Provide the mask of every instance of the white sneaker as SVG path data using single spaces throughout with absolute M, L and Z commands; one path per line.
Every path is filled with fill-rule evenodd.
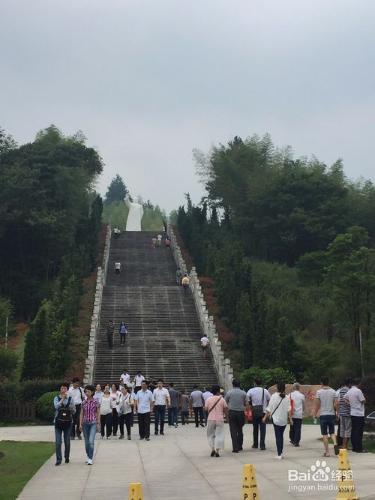
M 88 459 L 87 462 L 88 465 L 92 465 L 93 463 L 92 459 Z
M 86 457 L 85 463 L 88 464 L 89 459 L 90 458 Z
M 280 455 L 275 456 L 275 460 L 276 459 L 280 460 L 283 459 L 283 455 L 282 454 Z

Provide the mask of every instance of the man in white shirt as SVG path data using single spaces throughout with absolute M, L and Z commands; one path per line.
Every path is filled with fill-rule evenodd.
M 120 377 L 120 381 L 124 387 L 126 384 L 126 386 L 131 387 L 131 378 L 129 373 L 128 373 L 127 369 L 124 369 L 123 372 Z
M 299 447 L 301 436 L 302 419 L 305 409 L 305 398 L 304 394 L 300 392 L 300 383 L 293 383 L 293 390 L 290 395 L 291 404 L 292 410 L 292 417 L 293 425 L 290 426 L 290 430 L 289 435 L 290 441 L 294 446 Z
M 203 358 L 206 359 L 207 357 L 207 353 L 209 344 L 209 340 L 206 334 L 204 334 L 200 341 L 201 342 L 201 346 L 203 355 Z
M 156 387 L 153 392 L 154 409 L 155 415 L 155 435 L 158 435 L 159 431 L 159 423 L 160 425 L 160 435 L 164 435 L 164 426 L 165 414 L 166 410 L 170 405 L 170 398 L 169 391 L 163 387 L 163 380 L 159 379 Z
M 134 392 L 137 393 L 141 388 L 142 383 L 145 379 L 145 378 L 141 372 L 142 371 L 138 371 L 135 376 L 134 379 Z
M 71 432 L 71 439 L 75 439 L 76 434 L 79 440 L 82 440 L 81 433 L 79 427 L 79 421 L 81 410 L 81 406 L 83 402 L 86 398 L 83 390 L 80 386 L 80 380 L 78 377 L 74 377 L 72 381 L 72 385 L 68 392 L 68 396 L 70 396 L 75 406 L 75 413 L 73 417 L 73 422 Z
M 151 391 L 147 388 L 147 384 L 144 379 L 141 384 L 141 388 L 134 397 L 135 405 L 138 416 L 139 434 L 141 440 L 145 439 L 146 441 L 150 441 L 150 416 L 153 409 L 153 395 Z
M 121 270 L 121 266 L 122 267 L 120 262 L 115 262 L 115 272 L 116 274 L 120 274 Z
M 351 433 L 352 451 L 359 453 L 365 453 L 368 451 L 363 449 L 363 442 L 362 444 L 363 437 L 365 414 L 365 404 L 366 400 L 361 389 L 358 387 L 358 383 L 356 380 L 343 398 L 350 403 L 350 413 L 352 425 Z
M 270 395 L 268 390 L 262 387 L 262 381 L 259 379 L 255 379 L 254 387 L 250 389 L 247 393 L 253 416 L 253 443 L 252 448 L 257 449 L 258 447 L 258 442 L 259 430 L 260 432 L 260 449 L 265 450 L 266 425 L 263 421 L 263 418 L 266 412 L 266 409 L 270 400 Z

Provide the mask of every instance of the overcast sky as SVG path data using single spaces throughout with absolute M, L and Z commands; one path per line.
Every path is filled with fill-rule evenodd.
M 375 0 L 0 0 L 0 125 L 20 143 L 32 140 L 38 130 L 54 122 L 66 135 L 82 129 L 91 145 L 98 149 L 105 162 L 104 172 L 98 183 L 98 190 L 103 193 L 116 172 L 121 175 L 133 194 L 140 194 L 170 211 L 183 201 L 183 193 L 190 191 L 194 200 L 198 202 L 203 191 L 195 174 L 192 152 L 193 147 L 207 152 L 212 145 L 226 142 L 236 135 L 243 137 L 269 132 L 277 146 L 291 145 L 297 155 L 315 155 L 327 164 L 343 157 L 346 174 L 354 179 L 361 176 L 374 178 L 375 106 Z

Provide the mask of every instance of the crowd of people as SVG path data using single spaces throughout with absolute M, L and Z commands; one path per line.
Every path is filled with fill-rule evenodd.
M 232 445 L 232 453 L 243 451 L 244 439 L 243 429 L 246 421 L 252 422 L 252 449 L 266 450 L 267 421 L 272 422 L 278 459 L 284 459 L 284 432 L 289 423 L 289 444 L 300 447 L 303 417 L 306 412 L 305 398 L 298 383 L 294 383 L 292 392 L 286 394 L 284 383 L 280 382 L 272 396 L 259 379 L 255 380 L 254 386 L 246 392 L 240 387 L 239 381 L 233 379 L 233 388 L 225 394 L 218 385 L 202 390 L 196 384 L 190 394 L 185 390 L 177 391 L 172 382 L 165 386 L 163 379 L 149 382 L 139 370 L 133 378 L 125 369 L 119 378 L 119 384 L 87 386 L 83 389 L 78 378 L 73 379 L 72 384 L 62 383 L 59 395 L 54 398 L 56 451 L 56 465 L 62 464 L 62 441 L 64 441 L 64 451 L 65 463 L 69 463 L 70 440 L 84 437 L 88 465 L 92 465 L 96 432 L 100 433 L 102 439 L 116 437 L 123 440 L 126 432 L 127 439 L 131 440 L 135 414 L 137 414 L 139 439 L 150 442 L 151 426 L 151 415 L 154 414 L 154 434 L 164 436 L 166 415 L 168 426 L 175 427 L 193 422 L 196 427 L 206 427 L 211 456 L 219 457 L 224 448 L 224 422 L 228 421 Z M 313 412 L 314 420 L 319 415 L 320 428 L 324 447 L 324 457 L 330 456 L 329 437 L 333 443 L 334 454 L 338 454 L 340 447 L 347 449 L 351 440 L 352 452 L 366 453 L 362 446 L 365 411 L 365 398 L 358 382 L 349 379 L 336 391 L 328 385 L 328 379 L 323 376 L 321 387 L 316 393 Z M 338 422 L 337 434 L 334 427 Z

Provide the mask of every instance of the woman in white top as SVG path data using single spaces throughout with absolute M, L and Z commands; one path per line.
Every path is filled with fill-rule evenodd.
M 284 442 L 283 437 L 286 426 L 289 422 L 292 426 L 293 422 L 291 416 L 291 409 L 290 398 L 285 393 L 285 383 L 279 382 L 277 385 L 277 391 L 271 397 L 268 405 L 266 409 L 266 413 L 263 418 L 263 422 L 266 422 L 267 418 L 272 417 L 274 428 L 276 442 L 277 452 L 276 458 L 281 459 L 283 458 L 283 446 Z
M 122 393 L 119 399 L 118 410 L 120 417 L 119 416 L 120 435 L 119 439 L 124 439 L 124 422 L 127 430 L 127 439 L 130 440 L 131 438 L 131 430 L 132 420 L 134 401 L 131 392 L 125 384 L 121 391 Z
M 117 409 L 121 393 L 117 384 L 113 384 L 112 383 L 110 396 L 113 401 L 114 407 L 113 405 L 112 414 L 112 426 L 113 436 L 117 436 L 118 424 L 118 413 Z
M 104 430 L 106 430 L 106 436 L 108 440 L 111 436 L 112 430 L 112 412 L 115 404 L 112 398 L 111 398 L 109 389 L 105 389 L 103 396 L 101 399 L 100 408 L 101 434 L 102 440 L 104 437 Z

